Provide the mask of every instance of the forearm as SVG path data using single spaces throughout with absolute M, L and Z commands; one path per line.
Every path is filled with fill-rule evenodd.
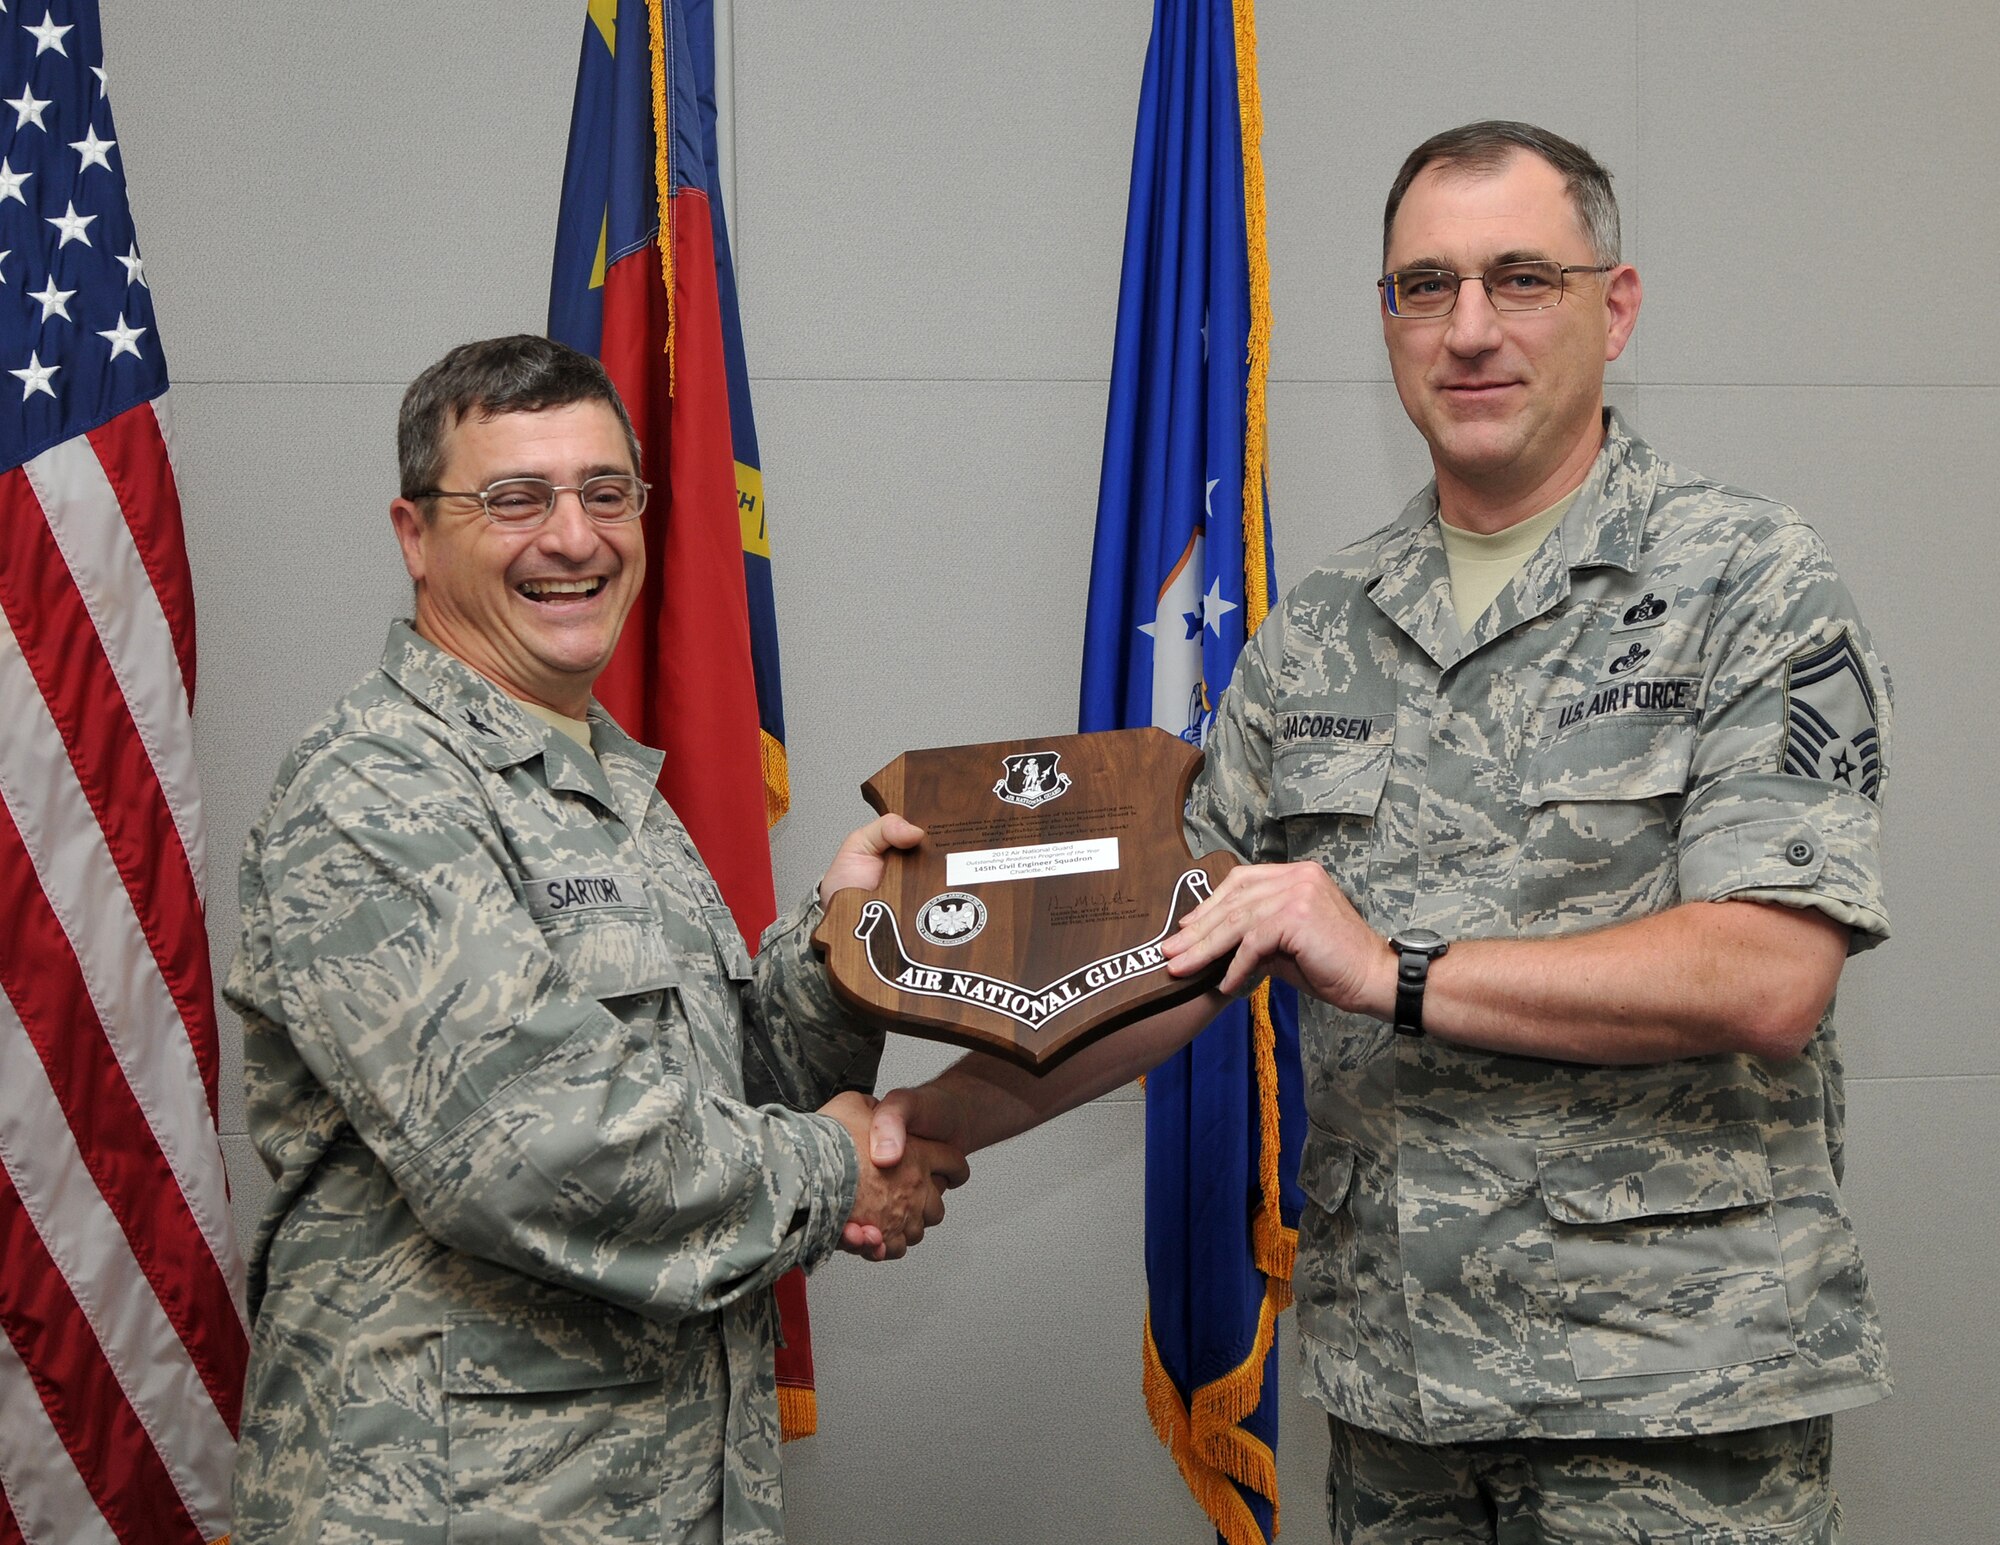
M 1187 1044 L 1229 1001 L 1213 991 L 1118 1030 L 1078 1052 L 1047 1073 L 1038 1074 L 1003 1059 L 980 1053 L 970 1054 L 940 1074 L 933 1084 L 950 1098 L 960 1129 L 949 1135 L 967 1154 L 1002 1142 L 1139 1077 Z
M 1746 1053 L 1778 1060 L 1796 1055 L 1810 1037 L 1832 997 L 1846 949 L 1846 929 L 1821 913 L 1750 902 L 1690 902 L 1655 915 L 1591 932 L 1555 938 L 1461 941 L 1432 966 L 1424 1001 L 1424 1027 L 1442 1041 L 1519 1055 L 1605 1064 L 1656 1062 L 1723 1053 Z M 1364 1008 L 1386 1019 L 1394 1011 L 1392 971 Z

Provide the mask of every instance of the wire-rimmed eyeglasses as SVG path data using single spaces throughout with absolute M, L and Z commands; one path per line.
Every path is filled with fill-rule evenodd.
M 1473 279 L 1479 281 L 1495 310 L 1517 312 L 1543 310 L 1559 304 L 1565 295 L 1567 275 L 1581 273 L 1602 274 L 1619 265 L 1563 265 L 1551 260 L 1528 260 L 1495 265 L 1482 274 L 1461 274 L 1445 269 L 1420 268 L 1391 271 L 1376 281 L 1391 317 L 1430 319 L 1448 315 L 1455 309 L 1462 284 Z
M 578 485 L 559 485 L 540 478 L 523 477 L 499 480 L 478 491 L 430 490 L 414 495 L 418 498 L 466 498 L 478 500 L 490 522 L 509 528 L 533 528 L 549 519 L 562 492 L 575 492 L 586 515 L 596 525 L 617 525 L 636 519 L 644 512 L 650 485 L 629 474 L 606 474 L 588 478 Z

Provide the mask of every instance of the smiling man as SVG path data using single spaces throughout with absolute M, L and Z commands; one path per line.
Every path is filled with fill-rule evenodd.
M 244 1020 L 249 1129 L 276 1184 L 251 1259 L 252 1356 L 234 1496 L 238 1545 L 285 1541 L 635 1540 L 773 1545 L 782 1538 L 771 1284 L 791 1266 L 816 1264 L 843 1238 L 873 1256 L 899 1255 L 942 1217 L 941 1190 L 966 1176 L 961 1154 L 924 1144 L 887 1170 L 858 1157 L 881 1040 L 841 1013 L 807 947 L 818 896 L 772 926 L 754 965 L 708 872 L 654 786 L 661 758 L 626 737 L 590 698 L 643 579 L 647 487 L 625 411 L 597 361 L 542 338 L 515 336 L 457 348 L 410 386 L 398 427 L 402 490 L 390 513 L 415 590 L 415 620 L 392 628 L 382 662 L 289 754 L 241 866 L 244 938 L 226 993 Z M 820 888 L 877 884 L 886 846 L 915 840 L 915 828 L 889 817 L 848 838 Z
M 1672 467 L 1604 405 L 1604 372 L 1632 337 L 1642 285 L 1622 255 L 1609 173 L 1580 146 L 1527 124 L 1485 121 L 1438 135 L 1409 155 L 1387 200 L 1379 310 L 1397 393 L 1429 449 L 1435 479 L 1390 523 L 1308 574 L 1244 650 L 1189 805 L 1190 841 L 1246 859 L 1165 947 L 1179 974 L 1228 958 L 1227 992 L 1274 971 L 1300 987 L 1308 1111 L 1296 1292 L 1308 1392 L 1331 1416 L 1330 1512 L 1336 1545 L 1556 1541 L 1834 1541 L 1828 1414 L 1888 1392 L 1881 1328 L 1839 1192 L 1844 1101 L 1831 1004 L 1845 957 L 1887 935 L 1878 841 L 1889 758 L 1887 680 L 1821 541 L 1789 508 Z M 1186 1039 L 1203 1015 L 1196 1007 L 1120 1032 L 1039 1082 L 980 1058 L 882 1102 L 875 1157 L 894 1155 L 904 1128 L 981 1148 L 1123 1080 Z

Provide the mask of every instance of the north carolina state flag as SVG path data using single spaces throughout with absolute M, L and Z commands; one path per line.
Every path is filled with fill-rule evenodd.
M 602 359 L 619 390 L 641 440 L 654 497 L 646 520 L 648 576 L 613 660 L 596 685 L 597 697 L 632 735 L 666 752 L 659 788 L 687 827 L 751 946 L 776 915 L 767 830 L 788 802 L 767 532 L 715 160 L 712 17 L 706 0 L 589 0 L 556 244 L 549 335 Z M 803 1275 L 793 1271 L 777 1284 L 784 1340 L 777 1359 L 785 1437 L 806 1436 L 817 1424 Z

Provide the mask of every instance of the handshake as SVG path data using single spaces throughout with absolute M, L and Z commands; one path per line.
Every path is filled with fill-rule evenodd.
M 900 1258 L 945 1217 L 944 1192 L 966 1182 L 971 1171 L 961 1141 L 904 1135 L 911 1126 L 927 1131 L 944 1126 L 945 1102 L 935 1097 L 935 1085 L 919 1089 L 898 1089 L 880 1101 L 857 1091 L 843 1091 L 818 1112 L 838 1120 L 853 1138 L 859 1162 L 859 1177 L 851 1215 L 843 1228 L 840 1248 L 874 1261 Z

